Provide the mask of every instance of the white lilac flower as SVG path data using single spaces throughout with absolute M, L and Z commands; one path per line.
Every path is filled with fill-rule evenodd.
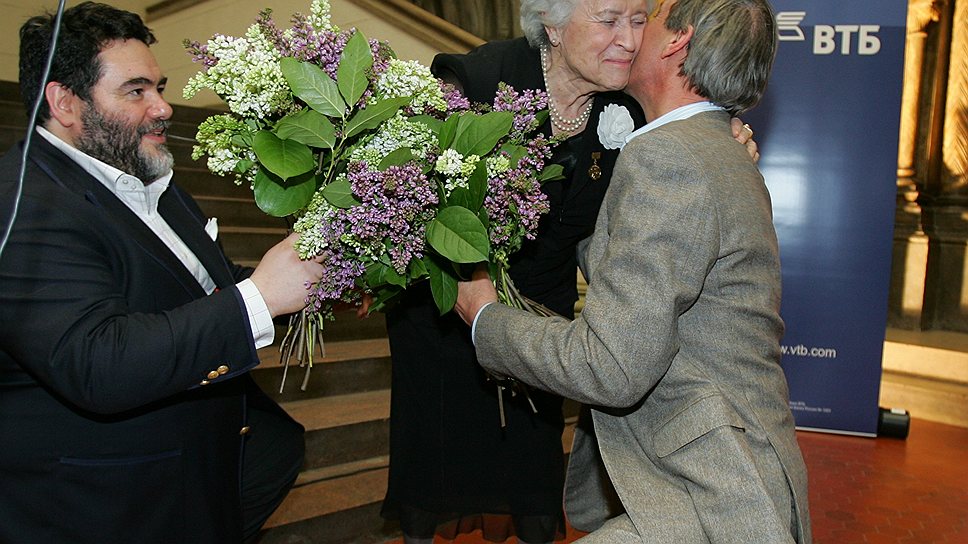
M 321 254 L 329 247 L 329 242 L 316 227 L 329 223 L 337 212 L 324 197 L 322 191 L 317 191 L 303 214 L 294 224 L 293 230 L 301 234 L 295 245 L 296 250 L 300 258 L 305 260 Z M 346 179 L 344 174 L 341 178 Z
M 185 99 L 192 98 L 201 88 L 209 88 L 225 100 L 232 112 L 244 117 L 263 118 L 293 108 L 291 92 L 281 70 L 279 53 L 273 45 L 262 33 L 258 25 L 251 25 L 243 39 L 217 35 L 207 43 L 208 53 L 218 59 L 216 64 L 190 78 L 183 92 Z
M 250 148 L 241 145 L 237 138 L 252 132 L 248 126 L 231 115 L 221 114 L 209 117 L 200 124 L 196 134 L 197 145 L 193 146 L 192 159 L 197 160 L 205 155 L 209 156 L 207 163 L 210 170 L 214 173 L 221 175 L 235 175 L 237 185 L 245 181 L 251 182 L 254 178 L 256 156 Z M 253 166 L 242 172 L 238 170 L 239 162 L 244 161 Z
M 487 176 L 490 178 L 495 177 L 507 171 L 510 167 L 510 161 L 507 155 L 503 154 L 489 157 L 486 160 Z
M 313 0 L 310 9 L 309 23 L 318 31 L 327 31 L 338 32 L 339 28 L 333 25 L 331 21 L 331 8 L 329 0 Z
M 460 173 L 462 177 L 467 178 L 471 176 L 475 170 L 480 159 L 480 156 L 476 155 L 470 155 L 465 157 L 461 165 L 460 169 Z
M 438 81 L 432 74 L 429 68 L 416 61 L 408 60 L 391 59 L 385 72 L 381 74 L 376 83 L 378 95 L 385 98 L 412 96 L 411 108 L 418 114 L 429 110 L 446 111 L 447 103 Z
M 207 163 L 208 168 L 214 173 L 224 175 L 232 173 L 235 169 L 240 159 L 230 149 L 219 149 L 209 156 Z
M 469 188 L 468 179 L 464 177 L 451 177 L 449 176 L 444 178 L 444 187 L 445 195 L 449 197 L 455 189 L 460 188 L 465 188 L 463 189 Z
M 453 149 L 445 149 L 438 157 L 434 169 L 442 174 L 446 176 L 454 176 L 460 173 L 463 162 L 463 158 L 460 153 Z
M 376 133 L 366 140 L 350 154 L 350 161 L 364 161 L 372 165 L 377 165 L 390 153 L 402 147 L 409 147 L 416 156 L 426 156 L 436 143 L 437 139 L 433 131 L 423 123 L 415 122 L 409 122 L 403 114 L 399 113 L 381 125 Z

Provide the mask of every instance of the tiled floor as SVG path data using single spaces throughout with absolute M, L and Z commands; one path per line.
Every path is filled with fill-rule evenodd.
M 907 439 L 865 438 L 820 433 L 800 432 L 799 439 L 809 471 L 811 508 L 815 544 L 905 543 L 916 544 L 943 543 L 968 543 L 968 429 L 913 419 Z M 477 533 L 457 538 L 456 544 L 485 544 Z M 570 542 L 582 535 L 570 532 L 565 542 Z
M 814 539 L 817 544 L 886 543 L 968 543 L 968 429 L 914 419 L 907 440 L 885 438 L 869 439 L 814 433 L 801 433 L 799 439 L 808 466 Z

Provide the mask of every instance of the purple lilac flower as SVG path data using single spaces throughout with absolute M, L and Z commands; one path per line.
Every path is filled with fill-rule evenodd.
M 196 40 L 186 40 L 183 41 L 183 45 L 188 53 L 192 56 L 192 62 L 200 63 L 207 68 L 213 67 L 217 64 L 219 59 L 215 56 L 209 53 L 208 44 L 202 44 Z
M 537 135 L 524 143 L 528 151 L 516 166 L 501 174 L 488 180 L 489 189 L 484 202 L 490 221 L 489 236 L 495 251 L 507 255 L 519 249 L 522 238 L 535 239 L 540 218 L 551 209 L 546 196 L 542 191 L 536 176 L 544 167 L 545 162 L 552 154 L 551 144 L 545 136 Z
M 493 105 L 494 111 L 507 111 L 514 114 L 514 119 L 509 137 L 513 139 L 526 139 L 526 136 L 537 128 L 536 117 L 536 112 L 547 107 L 547 95 L 544 91 L 528 89 L 520 93 L 516 92 L 514 88 L 502 83 L 495 97 Z
M 391 167 L 382 172 L 370 170 L 365 162 L 349 163 L 347 174 L 352 189 L 361 204 L 348 209 L 338 209 L 317 227 L 327 243 L 329 256 L 324 264 L 328 268 L 323 280 L 310 291 L 311 306 L 317 311 L 329 302 L 351 299 L 359 278 L 365 273 L 365 265 L 386 252 L 397 273 L 405 274 L 412 260 L 422 258 L 424 254 L 426 224 L 435 217 L 438 198 L 432 183 L 415 163 Z

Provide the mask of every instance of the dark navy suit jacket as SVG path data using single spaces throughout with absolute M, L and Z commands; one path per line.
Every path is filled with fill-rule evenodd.
M 0 262 L 0 543 L 237 542 L 241 539 L 240 464 L 247 407 L 257 403 L 282 411 L 257 388 L 246 372 L 259 364 L 244 306 L 235 284 L 252 271 L 232 264 L 204 231 L 204 215 L 190 196 L 172 184 L 162 197 L 158 210 L 210 273 L 219 290 L 208 296 L 178 259 L 140 219 L 99 182 L 44 139 L 34 135 L 20 207 L 9 241 Z M 22 149 L 15 147 L 0 160 L 0 225 L 9 221 Z

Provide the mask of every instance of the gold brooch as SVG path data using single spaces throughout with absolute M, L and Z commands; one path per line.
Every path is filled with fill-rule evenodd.
M 598 164 L 598 160 L 601 156 L 601 152 L 593 152 L 591 155 L 593 163 L 588 169 L 588 173 L 589 177 L 593 180 L 597 180 L 601 178 L 602 174 L 602 170 Z

